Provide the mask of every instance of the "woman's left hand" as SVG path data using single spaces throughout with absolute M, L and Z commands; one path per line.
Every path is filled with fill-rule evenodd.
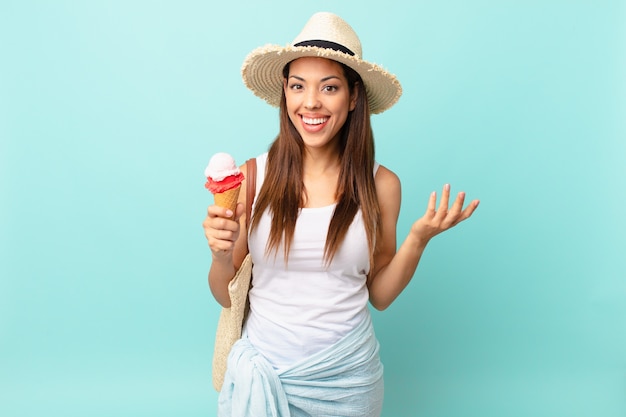
M 429 199 L 427 209 L 424 215 L 414 223 L 411 229 L 411 234 L 420 241 L 427 243 L 432 237 L 453 227 L 462 221 L 470 217 L 478 206 L 480 200 L 473 200 L 464 210 L 463 207 L 465 196 L 465 192 L 459 192 L 451 208 L 448 208 L 450 196 L 450 185 L 446 184 L 443 189 L 441 200 L 438 208 L 436 208 L 436 201 L 437 197 L 436 192 L 432 192 Z

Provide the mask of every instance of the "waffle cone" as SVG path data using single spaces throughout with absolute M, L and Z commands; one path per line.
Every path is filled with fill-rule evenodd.
M 214 198 L 215 204 L 221 207 L 227 208 L 231 210 L 235 213 L 238 200 L 239 193 L 240 191 L 241 185 L 234 188 L 221 193 L 214 194 Z

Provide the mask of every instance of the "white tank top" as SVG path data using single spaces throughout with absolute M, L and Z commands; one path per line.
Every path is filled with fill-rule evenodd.
M 266 254 L 266 244 L 269 235 L 271 218 L 267 210 L 263 214 L 259 224 L 249 236 L 248 243 L 253 262 L 253 286 L 249 294 L 251 310 L 246 323 L 245 332 L 251 343 L 279 371 L 337 342 L 359 324 L 369 312 L 367 305 L 369 296 L 365 278 L 369 270 L 369 249 L 361 212 L 357 212 L 344 240 L 330 265 L 325 265 L 323 256 L 328 227 L 335 208 L 335 204 L 319 208 L 302 208 L 298 218 L 286 266 L 282 244 L 278 249 L 276 257 L 273 252 Z M 263 182 L 267 157 L 267 153 L 257 157 L 257 195 Z

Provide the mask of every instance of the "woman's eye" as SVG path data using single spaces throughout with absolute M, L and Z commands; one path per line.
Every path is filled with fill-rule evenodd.
M 336 86 L 330 85 L 329 86 L 325 86 L 323 90 L 327 92 L 333 92 L 337 91 L 338 88 Z
M 291 84 L 289 88 L 293 90 L 298 90 L 302 89 L 302 85 L 300 84 Z

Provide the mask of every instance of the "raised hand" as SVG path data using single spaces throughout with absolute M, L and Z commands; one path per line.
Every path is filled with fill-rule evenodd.
M 479 200 L 473 200 L 464 210 L 463 207 L 465 196 L 465 192 L 459 192 L 452 206 L 449 209 L 450 191 L 450 185 L 446 184 L 443 189 L 440 203 L 438 209 L 436 206 L 437 197 L 436 192 L 432 192 L 429 199 L 427 209 L 424 215 L 412 225 L 411 232 L 415 237 L 421 241 L 426 242 L 436 235 L 449 229 L 471 216 L 479 204 Z

